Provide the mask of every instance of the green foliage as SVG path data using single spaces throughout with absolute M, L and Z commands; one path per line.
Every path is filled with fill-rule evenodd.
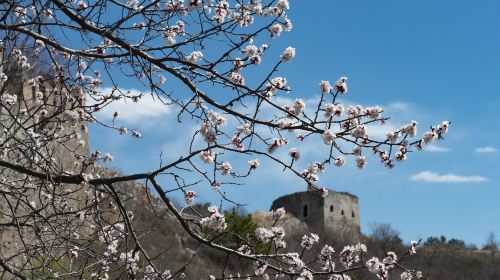
M 251 240 L 254 235 L 257 228 L 257 224 L 252 221 L 251 215 L 247 214 L 247 215 L 240 213 L 234 208 L 229 211 L 225 211 L 224 213 L 227 225 L 227 231 L 235 234 L 228 236 L 227 235 L 221 240 L 225 244 L 233 247 L 234 248 L 240 247 L 241 245 L 245 244 L 241 239 Z
M 260 253 L 267 252 L 270 248 L 263 244 L 259 244 L 255 237 L 255 230 L 259 227 L 253 220 L 250 214 L 245 214 L 243 210 L 238 210 L 237 208 L 233 208 L 228 211 L 223 211 L 227 227 L 225 231 L 221 232 L 206 228 L 202 228 L 202 232 L 209 238 L 213 238 L 215 242 L 233 249 L 237 249 L 243 245 L 249 245 Z M 199 213 L 203 215 L 210 215 L 206 210 L 209 204 L 199 204 L 192 207 Z
M 448 241 L 447 238 L 443 236 L 439 237 L 434 237 L 430 236 L 432 237 L 428 237 L 426 241 L 424 242 L 424 246 L 437 246 L 448 247 L 452 247 L 456 249 L 465 249 L 467 248 L 466 244 L 463 240 L 455 239 L 457 238 L 452 238 Z

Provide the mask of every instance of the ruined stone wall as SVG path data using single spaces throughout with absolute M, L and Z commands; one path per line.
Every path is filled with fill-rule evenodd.
M 358 241 L 360 237 L 360 223 L 358 201 L 357 197 L 347 193 L 336 192 L 329 190 L 327 197 L 322 197 L 320 192 L 314 191 L 299 192 L 292 194 L 283 196 L 275 200 L 270 209 L 276 209 L 283 206 L 287 212 L 292 214 L 300 220 L 306 223 L 310 232 L 320 232 L 325 234 L 334 236 L 338 239 L 343 239 L 353 241 Z
M 294 216 L 308 225 L 310 231 L 314 232 L 318 232 L 322 230 L 324 226 L 323 222 L 324 218 L 324 200 L 318 192 L 299 192 L 281 197 L 274 201 L 271 207 L 272 210 L 282 207 L 284 207 L 287 212 L 293 214 Z
M 358 198 L 348 193 L 336 192 L 330 191 L 324 200 L 324 219 L 325 231 L 334 235 L 338 235 L 342 239 L 347 239 L 347 238 L 358 241 L 360 236 L 360 219 L 358 203 Z

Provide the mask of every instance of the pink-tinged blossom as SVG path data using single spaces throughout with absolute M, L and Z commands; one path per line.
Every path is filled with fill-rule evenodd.
M 69 250 L 68 254 L 71 260 L 75 260 L 74 259 L 78 258 L 78 250 L 79 248 L 77 247 L 72 248 L 74 249 Z
M 367 133 L 365 126 L 359 125 L 352 130 L 351 135 L 356 138 L 364 138 L 368 136 Z
M 212 189 L 215 190 L 219 190 L 220 188 L 220 184 L 215 182 L 211 184 Z
M 289 4 L 288 0 L 278 0 L 277 5 L 276 3 L 276 8 L 277 8 L 279 13 L 281 13 L 290 8 L 289 5 Z
M 410 272 L 405 271 L 403 272 L 402 272 L 400 276 L 401 278 L 401 280 L 412 280 L 413 276 Z
M 247 135 L 250 135 L 252 133 L 251 126 L 250 124 L 246 123 L 242 125 L 237 127 L 237 132 L 239 133 L 243 133 Z
M 5 105 L 10 106 L 14 105 L 17 101 L 17 95 L 12 95 L 7 93 L 3 93 L 0 97 L 0 102 Z
M 106 153 L 103 158 L 104 161 L 106 162 L 110 162 L 114 160 L 114 158 L 110 153 Z
M 358 168 L 362 169 L 366 166 L 367 162 L 366 157 L 360 156 L 359 155 L 356 159 L 356 163 Z
M 200 156 L 203 161 L 208 164 L 214 162 L 214 158 L 215 154 L 212 151 L 208 150 L 206 151 L 204 151 L 200 152 Z
M 321 250 L 320 253 L 319 260 L 322 265 L 322 267 L 324 270 L 331 269 L 329 268 L 334 269 L 335 265 L 332 261 L 332 257 L 331 255 L 335 252 L 333 248 L 330 246 L 329 245 L 325 245 Z
M 447 133 L 449 128 L 450 122 L 448 121 L 443 121 L 438 127 L 437 131 L 439 135 L 441 135 Z
M 416 251 L 416 246 L 417 246 L 419 242 L 414 240 L 411 240 L 410 244 L 411 246 L 408 252 L 409 252 L 410 256 L 411 255 L 418 253 Z
M 208 116 L 212 123 L 213 123 L 217 126 L 221 126 L 225 124 L 226 123 L 226 119 L 223 116 L 216 112 L 212 111 L 211 110 L 208 114 Z
M 268 265 L 268 264 L 262 261 L 259 260 L 254 263 L 254 271 L 255 275 L 260 276 L 264 274 L 267 269 Z
M 422 141 L 423 139 L 424 144 L 427 144 L 438 139 L 438 134 L 433 131 L 428 131 L 424 133 L 423 137 Z
M 305 269 L 303 269 L 302 272 L 301 272 L 299 277 L 297 277 L 297 280 L 313 280 L 313 276 L 312 274 L 309 270 Z
M 230 80 L 234 83 L 240 85 L 244 85 L 245 83 L 244 77 L 239 73 L 237 72 L 231 72 L 230 76 Z
M 268 151 L 269 153 L 273 153 L 276 149 L 285 144 L 287 144 L 287 141 L 283 139 L 276 139 L 276 137 L 268 147 Z
M 220 167 L 222 172 L 222 175 L 229 175 L 231 171 L 232 167 L 229 162 L 223 162 Z
M 258 169 L 256 168 L 260 165 L 260 161 L 258 159 L 254 159 L 249 161 L 248 162 L 248 163 L 250 167 L 251 171 L 252 170 Z
M 280 77 L 276 77 L 272 79 L 271 78 L 270 83 L 267 83 L 266 86 L 264 95 L 267 97 L 271 97 L 279 90 L 283 90 L 288 91 L 288 88 L 286 88 L 287 80 L 286 78 Z
M 78 9 L 85 10 L 87 7 L 87 5 L 84 1 L 80 0 L 77 4 Z
M 329 81 L 321 81 L 319 85 L 320 85 L 321 90 L 322 94 L 329 93 L 333 88 L 330 83 Z
M 295 56 L 296 52 L 295 48 L 291 47 L 287 47 L 283 52 L 281 55 L 281 60 L 284 62 L 290 62 Z
M 336 81 L 335 85 L 335 89 L 341 94 L 342 94 L 346 93 L 348 89 L 346 81 L 348 78 L 344 76 L 342 76 Z
M 391 265 L 397 262 L 397 255 L 392 251 L 390 251 L 386 253 L 386 257 L 383 260 L 383 262 L 387 265 Z
M 299 277 L 298 276 L 297 280 L 313 280 L 313 276 L 312 273 L 308 270 L 304 269 L 301 273 Z
M 336 134 L 330 130 L 326 130 L 322 135 L 324 144 L 328 145 L 332 145 L 336 137 Z
M 127 211 L 127 216 L 129 220 L 133 220 L 135 216 L 133 212 L 134 211 Z
M 222 230 L 226 229 L 227 226 L 224 215 L 220 213 L 217 207 L 213 206 L 212 206 L 208 208 L 208 211 L 212 214 L 208 217 L 205 217 L 201 219 L 200 224 L 211 229 L 218 230 Z
M 242 52 L 240 53 L 245 54 L 249 56 L 252 56 L 258 53 L 258 49 L 259 50 L 257 46 L 253 45 L 249 45 L 245 47 L 246 48 L 240 51 Z
M 127 7 L 132 9 L 137 10 L 139 6 L 139 1 L 137 0 L 129 0 L 126 4 Z
M 240 135 L 236 135 L 232 137 L 231 141 L 233 145 L 234 145 L 237 150 L 242 151 L 244 150 L 244 144 L 242 143 L 242 139 L 238 136 Z
M 283 24 L 284 30 L 288 32 L 292 30 L 293 28 L 293 24 L 290 19 L 286 18 L 288 19 L 285 19 L 285 23 Z
M 283 227 L 272 227 L 271 229 L 273 233 L 276 238 L 283 239 L 285 235 L 285 232 Z
M 375 257 L 373 257 L 367 261 L 365 265 L 369 271 L 369 272 L 374 273 L 378 273 L 379 271 L 379 259 Z
M 278 220 L 285 215 L 286 212 L 284 208 L 282 207 L 279 208 L 275 210 L 271 210 L 268 214 L 269 218 L 273 220 Z
M 401 145 L 399 149 L 395 154 L 395 160 L 398 161 L 403 161 L 407 159 L 407 147 L 405 145 Z
M 320 191 L 322 197 L 325 198 L 328 194 L 328 189 L 324 188 L 321 188 Z
M 345 268 L 350 268 L 351 265 L 355 262 L 357 254 L 355 249 L 354 246 L 345 246 L 341 252 L 340 255 L 340 261 Z
M 383 110 L 383 109 L 377 106 L 376 107 L 372 107 L 366 108 L 366 114 L 367 114 L 369 118 L 373 119 L 373 120 L 378 118 L 381 114 Z
M 292 159 L 292 160 L 296 161 L 300 159 L 300 153 L 298 149 L 294 147 L 290 149 L 288 153 L 289 155 Z
M 317 234 L 311 233 L 309 234 L 311 235 L 303 235 L 301 243 L 301 246 L 306 249 L 308 249 L 312 248 L 313 245 L 319 241 L 319 237 Z
M 204 139 L 204 141 L 210 144 L 210 143 L 214 143 L 217 137 L 216 136 L 215 132 L 208 121 L 204 121 L 201 125 L 200 130 L 200 132 Z
M 340 156 L 336 158 L 335 161 L 335 165 L 339 167 L 343 166 L 345 163 L 345 158 L 342 156 Z
M 242 245 L 238 250 L 238 252 L 239 252 L 245 255 L 250 255 L 252 252 L 252 250 L 250 246 L 246 245 Z
M 194 51 L 186 57 L 186 59 L 188 62 L 195 63 L 202 59 L 203 57 L 203 53 L 200 51 Z
M 77 112 L 70 110 L 65 110 L 64 112 L 63 110 L 62 117 L 65 119 L 71 124 L 75 124 L 79 122 L 80 120 L 80 116 Z
M 296 101 L 294 103 L 294 114 L 297 115 L 301 114 L 305 107 L 305 102 L 301 99 L 296 99 Z
M 312 164 L 311 162 L 309 169 L 308 169 L 310 173 L 316 174 L 325 171 L 326 165 L 322 163 L 318 162 L 313 162 Z
M 255 230 L 255 232 L 256 238 L 261 242 L 265 244 L 269 243 L 269 242 L 273 237 L 274 239 L 274 233 L 270 230 L 263 227 L 260 227 Z
M 392 142 L 390 143 L 396 143 L 399 136 L 399 132 L 397 131 L 395 132 L 389 131 L 386 133 L 387 139 L 388 139 Z
M 415 146 L 417 147 L 415 148 L 419 151 L 421 151 L 425 148 L 424 147 L 422 143 L 422 141 L 418 141 L 420 142 L 417 142 Z
M 195 196 L 196 196 L 196 193 L 193 191 L 187 191 L 185 194 L 185 200 L 186 204 L 191 205 L 193 201 Z
M 410 137 L 414 137 L 416 135 L 417 131 L 417 122 L 415 121 L 410 122 L 412 123 L 407 124 L 400 129 L 402 131 L 405 133 L 407 133 Z
M 272 38 L 279 37 L 281 34 L 283 30 L 283 27 L 278 22 L 270 27 L 271 37 Z
M 161 85 L 165 83 L 166 82 L 166 78 L 162 75 L 160 75 L 162 74 L 158 75 L 158 78 L 159 82 Z
M 340 104 L 328 104 L 326 107 L 325 111 L 324 116 L 328 118 L 329 117 L 337 116 L 337 117 L 342 115 L 344 110 L 344 107 Z
M 282 256 L 282 262 L 291 267 L 289 269 L 292 271 L 298 271 L 302 269 L 305 265 L 303 261 L 301 259 L 299 255 L 300 254 L 293 252 L 295 253 L 288 253 Z
M 8 76 L 4 73 L 0 73 L 0 83 L 3 83 L 7 81 L 8 80 Z

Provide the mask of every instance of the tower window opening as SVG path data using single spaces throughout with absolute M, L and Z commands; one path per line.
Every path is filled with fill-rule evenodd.
M 330 212 L 333 212 L 334 211 L 334 207 L 332 204 L 330 207 Z
M 341 215 L 344 215 L 344 210 L 342 210 L 341 213 Z
M 303 217 L 307 218 L 308 216 L 308 205 L 304 205 L 303 208 Z
M 353 212 L 352 210 L 352 215 L 351 215 L 354 219 L 355 215 L 354 210 Z

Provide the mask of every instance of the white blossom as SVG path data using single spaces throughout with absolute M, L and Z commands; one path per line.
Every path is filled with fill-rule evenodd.
M 332 145 L 336 137 L 336 134 L 330 130 L 326 130 L 322 135 L 324 144 L 328 145 Z
M 222 175 L 229 175 L 231 171 L 232 167 L 229 162 L 223 162 L 220 166 L 222 173 Z
M 194 51 L 186 57 L 186 59 L 188 62 L 195 63 L 202 59 L 203 57 L 203 53 L 199 51 Z
M 281 60 L 284 62 L 289 62 L 294 58 L 296 53 L 295 48 L 291 47 L 287 47 L 281 55 Z

